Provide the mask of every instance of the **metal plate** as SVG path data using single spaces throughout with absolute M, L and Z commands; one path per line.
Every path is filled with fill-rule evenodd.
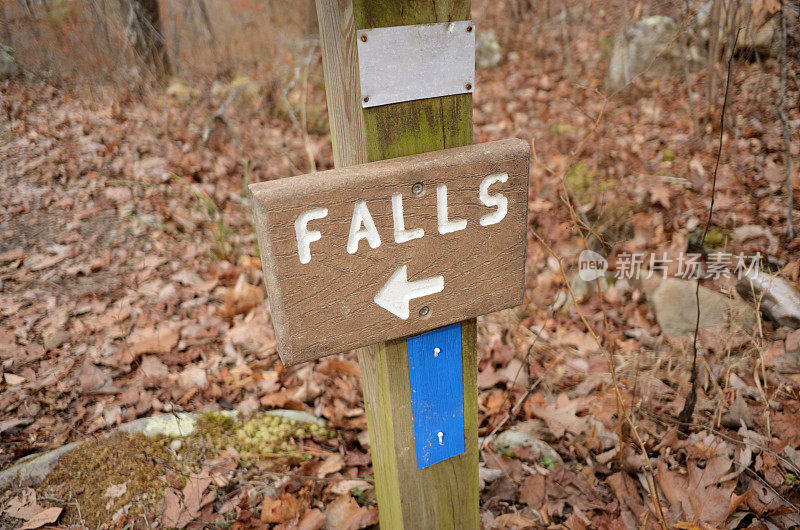
M 457 323 L 406 339 L 407 343 L 414 437 L 417 468 L 422 469 L 457 455 L 463 454 L 465 450 L 463 400 L 463 377 L 461 335 L 461 324 Z
M 366 108 L 400 102 L 473 92 L 475 79 L 475 25 L 471 20 L 420 25 L 413 25 L 357 30 L 357 40 L 362 107 Z

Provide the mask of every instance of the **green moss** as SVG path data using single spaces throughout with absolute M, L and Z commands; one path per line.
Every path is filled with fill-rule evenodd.
M 727 238 L 721 231 L 715 228 L 709 228 L 707 235 L 706 233 L 705 244 L 706 248 L 710 249 L 714 249 L 722 246 L 726 243 Z
M 301 422 L 268 413 L 256 414 L 245 423 L 239 421 L 228 415 L 217 413 L 209 413 L 199 416 L 197 423 L 197 429 L 193 435 L 187 438 L 185 451 L 196 452 L 201 449 L 213 452 L 218 452 L 232 446 L 243 460 L 248 460 L 277 455 L 295 456 L 303 459 L 311 457 L 299 450 L 298 442 L 304 438 L 317 437 L 336 437 L 336 432 L 316 423 Z M 202 442 L 202 447 L 198 447 L 197 442 Z
M 100 437 L 83 443 L 61 459 L 53 470 L 38 488 L 39 495 L 72 500 L 67 503 L 53 504 L 65 508 L 59 523 L 64 524 L 83 524 L 91 528 L 110 522 L 115 512 L 129 504 L 128 520 L 132 520 L 141 514 L 154 514 L 159 512 L 168 475 L 185 473 L 186 469 L 159 441 L 140 434 L 131 435 L 120 431 L 108 437 Z M 112 485 L 121 489 L 123 484 L 125 491 L 116 497 L 105 495 Z
M 559 135 L 574 131 L 575 127 L 569 124 L 559 123 L 551 125 L 550 129 L 549 129 L 551 133 L 555 135 Z
M 595 179 L 594 173 L 590 170 L 584 161 L 580 161 L 569 169 L 566 174 L 566 180 L 567 186 L 570 191 L 579 202 L 584 203 L 588 195 L 594 184 Z
M 675 158 L 675 154 L 673 150 L 668 149 L 661 151 L 661 157 L 662 161 L 667 162 L 674 162 Z
M 613 33 L 608 33 L 600 37 L 598 45 L 601 52 L 603 58 L 607 60 L 611 57 L 613 50 L 614 42 L 615 38 Z
M 565 176 L 566 186 L 577 208 L 581 208 L 587 220 L 594 231 L 599 234 L 608 242 L 612 242 L 631 237 L 632 230 L 627 223 L 632 216 L 637 212 L 637 204 L 624 189 L 620 188 L 618 181 L 595 173 L 583 160 L 570 167 Z
M 237 423 L 235 418 L 230 415 L 214 412 L 201 414 L 197 419 L 197 433 L 205 438 L 221 437 L 228 434 L 235 429 Z

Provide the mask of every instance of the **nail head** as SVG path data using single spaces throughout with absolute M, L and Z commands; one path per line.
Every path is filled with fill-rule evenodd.
M 415 195 L 419 195 L 423 193 L 424 188 L 423 184 L 418 182 L 419 183 L 415 183 L 412 187 L 412 193 Z
M 429 307 L 427 306 L 423 306 L 419 311 L 419 316 L 421 317 L 425 317 L 429 315 L 430 311 Z

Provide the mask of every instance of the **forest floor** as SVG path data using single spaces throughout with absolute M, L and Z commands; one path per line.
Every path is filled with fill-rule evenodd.
M 89 502 L 91 484 L 51 483 L 49 490 L 9 490 L 0 501 L 1 522 L 13 527 L 20 506 L 62 509 L 60 524 L 148 524 L 154 520 L 255 528 L 274 523 L 281 528 L 362 528 L 378 522 L 358 364 L 353 353 L 286 368 L 277 357 L 245 184 L 333 167 L 320 61 L 313 62 L 307 90 L 274 91 L 255 74 L 189 85 L 175 81 L 165 90 L 75 89 L 41 80 L 0 83 L 0 371 L 0 468 L 24 456 L 98 436 L 136 418 L 167 412 L 238 410 L 245 418 L 269 409 L 301 409 L 324 419 L 334 432 L 298 432 L 296 452 L 247 456 L 238 445 L 203 446 L 192 470 L 168 463 L 183 446 L 132 438 L 101 446 L 122 459 L 135 459 L 163 485 L 147 506 L 121 502 L 134 482 L 104 483 L 102 508 L 87 513 L 74 498 Z M 587 243 L 610 260 L 610 276 L 620 272 L 623 253 L 679 253 L 710 251 L 763 255 L 768 269 L 798 282 L 800 239 L 786 240 L 781 129 L 775 109 L 779 67 L 774 59 L 735 59 L 709 239 L 699 241 L 709 213 L 723 91 L 706 106 L 707 69 L 690 75 L 700 132 L 694 129 L 683 78 L 639 79 L 618 95 L 604 96 L 599 41 L 608 12 L 597 6 L 596 21 L 567 43 L 569 62 L 560 51 L 561 25 L 548 24 L 500 35 L 506 51 L 498 67 L 479 71 L 474 102 L 475 142 L 516 136 L 533 146 L 525 306 L 479 318 L 479 434 L 481 438 L 481 519 L 486 528 L 659 528 L 659 516 L 672 528 L 782 528 L 800 524 L 800 413 L 797 333 L 765 320 L 745 332 L 703 332 L 699 338 L 699 398 L 691 426 L 676 421 L 690 389 L 691 337 L 668 337 L 658 325 L 651 300 L 658 279 L 612 278 L 602 294 L 575 279 L 578 255 L 587 245 L 576 220 L 588 222 L 607 244 Z M 797 169 L 800 90 L 790 83 L 787 97 Z M 735 298 L 732 277 L 721 276 L 702 285 Z M 513 427 L 528 441 L 517 447 L 498 435 Z M 659 508 L 652 503 L 649 464 L 658 484 Z M 798 169 L 794 170 L 795 205 L 800 202 Z M 167 519 L 180 508 L 189 520 Z M 724 63 L 714 73 L 724 88 Z

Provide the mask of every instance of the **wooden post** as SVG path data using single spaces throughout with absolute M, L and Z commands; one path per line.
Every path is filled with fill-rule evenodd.
M 476 324 L 475 318 L 462 323 L 462 349 L 465 453 L 423 469 L 416 468 L 406 339 L 399 339 L 360 349 L 358 353 L 372 452 L 381 527 L 388 529 L 467 529 L 479 527 Z M 470 0 L 316 0 L 320 31 L 329 115 L 335 165 L 339 167 L 472 144 L 471 94 L 448 96 L 362 109 L 355 33 L 358 29 L 467 20 L 470 14 Z

